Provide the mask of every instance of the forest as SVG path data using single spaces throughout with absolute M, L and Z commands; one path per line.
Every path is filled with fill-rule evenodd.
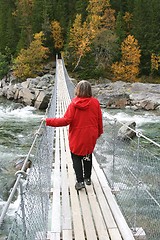
M 22 80 L 28 77 L 33 77 L 41 71 L 45 63 L 54 60 L 57 53 L 61 53 L 67 66 L 68 71 L 80 79 L 99 79 L 108 78 L 114 81 L 119 80 L 131 82 L 138 81 L 160 83 L 160 1 L 158 0 L 61 0 L 0 0 L 0 79 L 8 75 L 11 70 L 16 77 Z

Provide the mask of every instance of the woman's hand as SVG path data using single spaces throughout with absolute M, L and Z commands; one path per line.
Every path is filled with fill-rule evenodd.
M 41 120 L 43 123 L 43 121 L 46 122 L 46 118 L 44 116 Z

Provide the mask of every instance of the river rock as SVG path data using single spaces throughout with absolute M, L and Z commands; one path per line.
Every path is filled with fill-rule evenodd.
M 16 161 L 14 166 L 17 171 L 22 169 L 23 163 L 24 165 L 25 158 L 20 158 L 20 159 Z M 24 170 L 25 171 L 29 168 L 31 168 L 32 162 L 29 158 L 26 164 L 26 166 Z
M 108 108 L 130 108 L 136 110 L 140 109 L 147 110 L 158 110 L 160 105 L 160 84 L 140 83 L 128 83 L 120 81 L 116 81 L 118 82 L 107 83 L 109 84 L 97 86 L 97 90 L 94 89 L 94 91 L 98 95 L 96 95 L 100 102 L 101 106 Z
M 126 140 L 133 139 L 136 135 L 135 131 L 132 130 L 135 130 L 136 124 L 135 122 L 130 122 L 125 124 L 119 129 L 117 138 L 120 140 Z
M 49 101 L 51 97 L 51 93 L 48 93 L 44 91 L 41 91 L 38 96 L 35 102 L 35 105 L 34 103 L 35 108 L 40 109 L 46 109 L 48 105 Z
M 33 93 L 32 91 L 31 93 L 31 90 L 27 88 L 23 88 L 19 90 L 18 96 L 19 102 L 23 103 L 24 105 L 28 105 L 33 106 L 33 102 L 35 101 L 35 97 Z

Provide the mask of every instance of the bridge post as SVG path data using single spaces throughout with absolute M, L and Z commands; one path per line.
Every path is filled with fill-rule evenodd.
M 117 137 L 116 130 L 117 123 L 117 119 L 115 117 L 113 127 L 113 166 L 111 167 L 113 167 L 112 171 L 113 169 L 113 174 L 112 178 L 111 189 L 112 193 L 115 194 L 119 193 L 120 189 L 119 191 L 119 187 L 116 187 L 115 184 L 115 168 L 116 152 L 116 141 Z
M 141 180 L 139 179 L 140 173 L 139 161 L 140 157 L 140 140 L 141 134 L 140 132 L 136 132 L 137 138 L 138 138 L 137 143 L 136 161 L 136 169 L 138 178 L 136 182 L 136 187 L 135 200 L 135 204 L 134 221 L 134 226 L 132 230 L 133 232 L 133 234 L 136 240 L 146 240 L 146 236 L 145 232 L 142 227 L 137 227 L 137 205 L 139 193 L 139 188 L 142 184 Z

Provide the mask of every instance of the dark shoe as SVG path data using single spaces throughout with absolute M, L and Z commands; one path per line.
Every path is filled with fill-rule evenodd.
M 88 179 L 84 179 L 84 180 L 86 184 L 87 185 L 91 185 L 91 179 L 90 178 Z
M 80 189 L 85 188 L 84 182 L 77 182 L 75 185 L 75 189 L 78 190 L 82 190 Z

